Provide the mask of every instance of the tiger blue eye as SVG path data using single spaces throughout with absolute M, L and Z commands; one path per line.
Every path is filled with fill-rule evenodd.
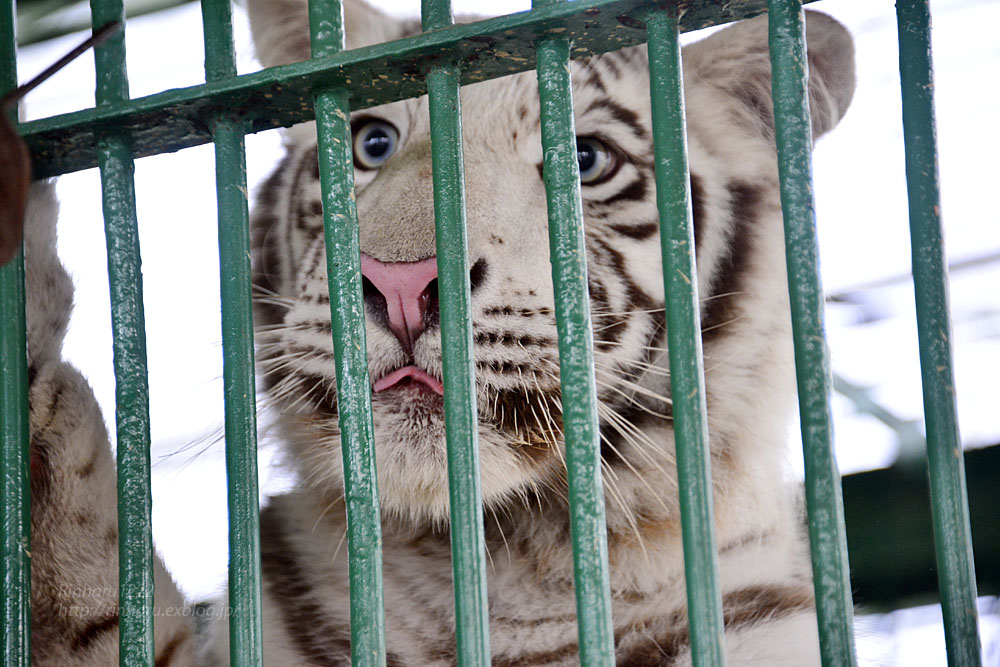
M 375 169 L 383 165 L 395 151 L 398 140 L 398 133 L 392 125 L 383 121 L 373 120 L 363 125 L 355 132 L 354 141 L 354 158 L 357 167 L 363 169 Z
M 613 152 L 600 140 L 590 137 L 577 137 L 577 154 L 581 184 L 596 184 L 610 178 L 616 170 L 617 161 Z

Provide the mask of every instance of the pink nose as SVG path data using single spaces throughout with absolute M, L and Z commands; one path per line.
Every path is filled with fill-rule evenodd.
M 386 313 L 389 328 L 408 352 L 412 352 L 413 345 L 425 328 L 425 314 L 432 298 L 436 298 L 431 283 L 438 277 L 436 259 L 432 257 L 416 262 L 398 262 L 388 263 L 382 262 L 361 252 L 361 273 L 385 299 Z

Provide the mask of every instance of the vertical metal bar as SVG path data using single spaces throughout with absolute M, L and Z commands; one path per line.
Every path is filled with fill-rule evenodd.
M 898 0 L 897 9 L 903 123 L 914 280 L 928 452 L 928 462 L 935 547 L 949 666 L 980 666 L 981 662 L 974 566 L 964 464 L 958 426 L 952 358 L 948 290 L 938 180 L 930 11 L 928 0 Z
M 808 77 L 803 15 L 800 0 L 768 0 L 769 35 L 772 70 L 772 86 L 782 209 L 784 216 L 786 253 L 805 466 L 806 496 L 822 659 L 824 667 L 839 667 L 856 664 L 853 630 L 853 606 L 850 586 L 840 478 L 832 448 L 832 425 L 829 399 L 831 378 L 824 322 L 824 301 L 818 268 L 818 252 L 811 178 L 811 126 L 808 96 Z
M 672 5 L 668 10 L 654 10 L 646 16 L 647 23 L 655 165 L 666 304 L 670 375 L 689 619 L 693 664 L 698 665 L 725 665 L 722 604 L 717 565 L 703 364 L 696 258 L 691 210 L 686 131 L 677 9 Z
M 141 267 L 134 187 L 134 163 L 128 141 L 110 134 L 97 138 L 97 149 L 102 185 L 111 300 L 116 396 L 119 538 L 119 640 L 121 665 L 147 665 L 153 663 L 153 552 L 151 531 L 150 452 L 149 399 Z M 99 106 L 125 101 L 129 99 L 123 30 L 94 49 L 97 79 L 96 100 Z M 119 21 L 124 27 L 125 17 L 121 0 L 91 0 L 92 22 L 95 30 L 109 21 Z
M 225 404 L 226 408 L 226 458 L 228 486 L 229 532 L 229 605 L 230 661 L 233 666 L 262 665 L 261 586 L 254 361 L 251 292 L 250 240 L 244 133 L 239 119 L 219 115 L 211 121 L 215 144 L 217 197 L 218 204 Z M 231 0 L 202 0 L 207 82 L 235 77 L 237 73 L 232 28 Z
M 566 445 L 580 659 L 585 667 L 614 664 L 614 642 L 611 612 L 607 546 L 593 354 L 593 334 L 590 314 L 585 245 L 569 59 L 570 43 L 565 37 L 544 38 L 537 46 L 537 72 L 539 89 L 543 152 L 543 177 L 547 195 L 551 257 L 560 355 L 560 373 L 564 436 Z M 533 7 L 555 3 L 535 0 Z
M 316 93 L 315 104 L 319 145 L 318 155 L 322 189 L 327 263 L 337 382 L 338 408 L 345 473 L 345 500 L 347 504 L 351 610 L 352 664 L 358 666 L 385 666 L 385 649 L 382 576 L 381 530 L 371 410 L 371 388 L 368 371 L 360 261 L 359 231 L 354 191 L 353 154 L 348 91 L 341 89 L 329 89 Z M 343 14 L 340 0 L 311 0 L 309 6 L 313 58 L 330 55 L 344 49 Z
M 427 77 L 431 134 L 438 273 L 450 500 L 450 523 L 456 616 L 457 654 L 459 665 L 487 667 L 490 663 L 485 551 L 478 443 L 478 422 L 470 297 L 470 280 L 466 227 L 459 68 L 451 66 L 439 66 L 431 69 Z M 450 0 L 422 0 L 422 27 L 426 32 L 453 24 Z
M 26 348 L 24 258 L 23 249 L 5 266 L 0 267 L 0 478 L 2 482 L 2 516 L 0 520 L 0 566 L 2 613 L 0 636 L 0 663 L 14 667 L 28 667 L 30 660 L 30 522 L 28 375 Z M 0 14 L 0 95 L 17 87 L 17 80 L 14 6 L 12 0 L 4 0 Z M 9 119 L 16 122 L 16 110 Z

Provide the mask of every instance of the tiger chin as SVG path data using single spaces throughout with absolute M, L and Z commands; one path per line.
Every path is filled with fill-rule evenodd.
M 811 574 L 796 483 L 786 467 L 788 421 L 795 399 L 765 17 L 726 27 L 682 52 L 720 578 L 729 665 L 819 665 Z M 535 72 L 527 72 L 462 88 L 470 284 L 493 665 L 572 665 L 578 660 L 555 324 Z M 646 48 L 636 47 L 571 63 L 595 348 L 597 390 L 617 664 L 690 665 L 653 163 Z M 351 118 L 376 459 L 383 520 L 383 563 L 387 664 L 455 665 L 446 456 L 427 97 L 357 112 Z M 346 522 L 315 127 L 310 123 L 285 131 L 286 155 L 258 192 L 252 223 L 257 358 L 267 400 L 280 416 L 277 436 L 300 480 L 297 490 L 270 500 L 261 515 L 264 662 L 269 665 L 347 665 L 350 655 Z M 89 386 L 59 355 L 73 290 L 54 252 L 56 205 L 49 185 L 34 188 L 27 230 L 33 493 L 33 658 L 37 664 L 105 665 L 117 660 L 117 555 L 113 466 L 101 417 Z M 813 137 L 830 131 L 846 111 L 854 90 L 853 42 L 844 27 L 823 14 L 807 13 Z M 249 9 L 258 58 L 268 67 L 309 58 L 306 4 L 299 0 L 251 0 Z M 226 664 L 228 653 L 226 623 L 198 632 L 181 614 L 156 616 L 156 665 Z M 418 22 L 394 20 L 357 1 L 344 2 L 349 48 L 418 33 Z M 156 561 L 157 605 L 184 605 L 161 561 Z M 94 613 L 59 613 L 72 604 Z

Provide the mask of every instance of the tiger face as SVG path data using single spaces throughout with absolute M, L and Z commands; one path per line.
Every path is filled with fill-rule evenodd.
M 760 471 L 776 467 L 792 393 L 790 339 L 765 24 L 762 19 L 734 25 L 684 50 L 692 200 L 712 448 L 717 489 L 749 488 Z M 461 95 L 474 353 L 483 498 L 487 508 L 564 496 L 566 483 L 553 289 L 551 276 L 536 76 L 529 72 L 464 87 Z M 655 200 L 647 54 L 643 46 L 571 63 L 577 150 L 580 170 L 609 531 L 642 515 L 675 513 L 675 476 L 658 213 Z M 447 520 L 448 494 L 428 104 L 425 96 L 355 113 L 351 118 L 378 484 L 384 513 L 417 522 Z M 342 493 L 342 472 L 315 126 L 309 123 L 287 132 L 287 156 L 261 190 L 254 219 L 259 362 L 271 398 L 282 411 L 282 433 L 306 482 L 333 496 Z M 811 13 L 808 26 L 814 135 L 828 131 L 847 109 L 853 90 L 852 48 L 847 32 L 829 17 Z M 352 45 L 394 38 L 415 30 L 357 3 L 347 3 L 347 36 Z M 259 51 L 267 65 L 304 59 L 300 40 L 268 32 L 266 9 L 251 7 Z

